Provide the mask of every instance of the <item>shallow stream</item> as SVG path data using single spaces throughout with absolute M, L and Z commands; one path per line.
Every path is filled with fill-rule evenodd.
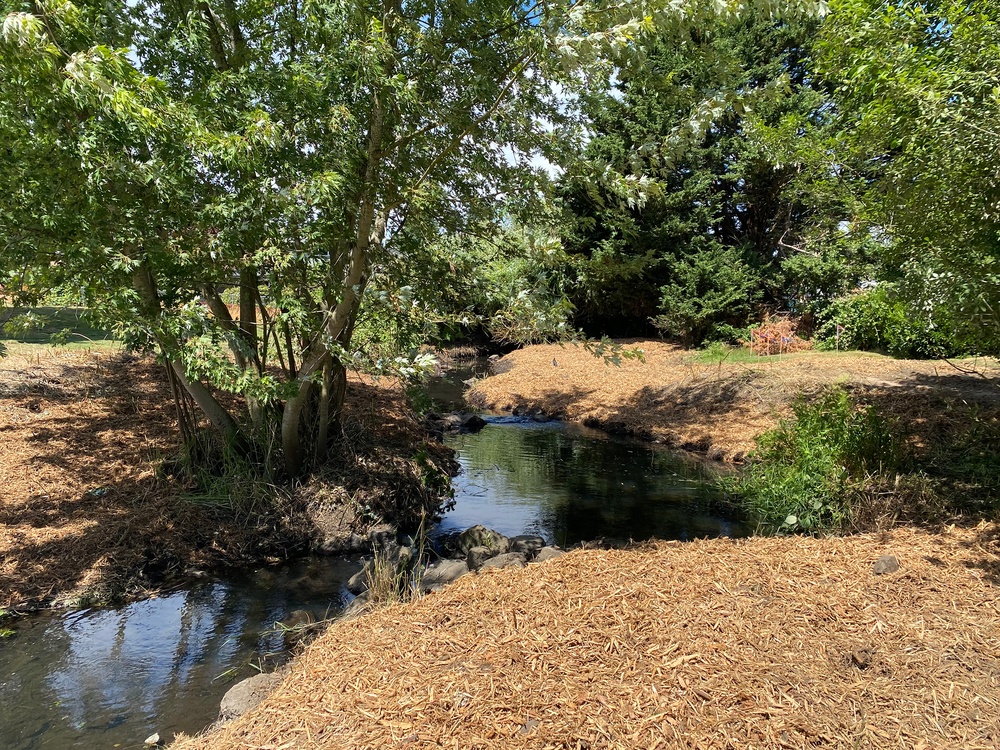
M 0 640 L 0 746 L 3 750 L 141 748 L 146 737 L 157 731 L 168 742 L 176 732 L 196 733 L 216 719 L 220 698 L 233 683 L 262 669 L 271 670 L 284 658 L 283 633 L 275 624 L 298 608 L 320 617 L 337 615 L 352 598 L 343 585 L 361 567 L 357 558 L 316 558 L 292 565 L 234 574 L 224 580 L 197 582 L 173 593 L 119 608 L 41 615 L 16 622 L 16 636 Z M 749 528 L 720 511 L 701 465 L 637 440 L 610 438 L 602 433 L 552 422 L 495 417 L 479 434 L 449 435 L 445 441 L 455 449 L 463 472 L 455 479 L 456 504 L 433 532 L 436 537 L 480 523 L 509 536 L 530 533 L 564 546 L 600 537 L 641 540 L 747 535 Z M 483 370 L 481 362 L 475 370 L 459 370 L 432 386 L 428 395 L 443 409 L 458 408 L 464 379 Z

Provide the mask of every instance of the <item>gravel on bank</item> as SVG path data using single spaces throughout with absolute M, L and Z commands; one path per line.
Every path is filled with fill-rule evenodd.
M 904 528 L 881 534 L 834 538 L 783 537 L 658 543 L 627 551 L 577 551 L 521 571 L 504 570 L 464 577 L 441 593 L 334 624 L 296 662 L 280 687 L 255 710 L 206 737 L 180 740 L 175 750 L 232 750 L 236 748 L 479 748 L 483 750 L 618 748 L 996 748 L 1000 740 L 1000 530 L 994 523 L 970 528 L 944 528 L 936 532 Z

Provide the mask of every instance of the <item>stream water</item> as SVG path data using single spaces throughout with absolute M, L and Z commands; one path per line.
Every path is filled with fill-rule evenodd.
M 156 731 L 167 741 L 177 732 L 195 733 L 216 719 L 220 699 L 233 682 L 254 674 L 258 668 L 273 669 L 284 657 L 282 630 L 274 626 L 294 609 L 305 609 L 318 617 L 335 616 L 352 598 L 343 585 L 361 567 L 357 558 L 317 558 L 286 566 L 235 574 L 223 580 L 201 582 L 160 597 L 118 608 L 43 615 L 16 622 L 16 636 L 0 640 L 0 750 L 141 748 L 146 737 Z M 479 434 L 449 435 L 445 441 L 455 449 L 463 472 L 455 479 L 456 504 L 432 533 L 438 537 L 479 523 L 508 535 L 531 533 L 563 546 L 599 537 L 641 540 L 650 538 L 683 539 L 706 536 L 744 536 L 750 529 L 720 511 L 701 465 L 636 440 L 619 439 L 559 423 L 494 417 Z M 459 407 L 463 382 L 477 370 L 459 370 L 428 388 L 430 399 L 445 410 Z
M 96 609 L 26 618 L 15 623 L 17 635 L 0 641 L 0 747 L 4 750 L 141 748 L 144 739 L 156 731 L 167 741 L 177 732 L 196 733 L 216 719 L 221 697 L 234 681 L 256 674 L 257 668 L 274 669 L 285 657 L 282 629 L 274 625 L 296 609 L 306 609 L 319 619 L 337 614 L 352 597 L 343 585 L 361 567 L 359 560 L 348 558 L 315 558 L 292 565 L 235 574 L 227 580 L 202 582 L 180 591 L 114 609 Z

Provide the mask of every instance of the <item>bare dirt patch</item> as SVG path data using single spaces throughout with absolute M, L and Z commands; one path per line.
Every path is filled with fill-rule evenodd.
M 625 361 L 616 368 L 576 346 L 536 345 L 508 354 L 495 364 L 495 375 L 476 383 L 469 395 L 472 401 L 492 411 L 537 410 L 548 415 L 612 431 L 633 434 L 717 459 L 740 461 L 754 446 L 754 438 L 791 414 L 790 406 L 799 394 L 809 395 L 835 384 L 843 385 L 913 429 L 914 444 L 926 443 L 970 407 L 979 407 L 982 416 L 1000 413 L 1000 364 L 990 359 L 965 364 L 976 372 L 964 372 L 944 362 L 902 360 L 866 353 L 801 352 L 746 361 L 699 362 L 694 353 L 659 341 L 622 342 L 645 351 L 645 362 Z
M 180 438 L 164 373 L 151 359 L 140 358 L 109 348 L 82 350 L 11 344 L 9 356 L 0 361 L 0 608 L 21 608 L 53 600 L 100 600 L 143 596 L 188 572 L 305 553 L 317 534 L 357 531 L 421 492 L 431 504 L 425 477 L 431 466 L 447 465 L 447 452 L 431 446 L 426 463 L 413 462 L 425 433 L 409 411 L 404 392 L 396 382 L 351 378 L 345 427 L 351 447 L 332 461 L 326 472 L 267 513 L 251 514 L 190 502 L 191 482 L 164 472 L 178 452 Z M 316 528 L 322 519 L 328 528 Z
M 255 710 L 207 737 L 179 742 L 178 750 L 281 747 L 334 749 L 403 748 L 553 749 L 901 747 L 996 748 L 1000 735 L 1000 544 L 995 524 L 932 533 L 911 529 L 841 538 L 780 537 L 656 544 L 630 551 L 578 551 L 522 571 L 507 570 L 463 578 L 444 591 L 408 605 L 387 607 L 355 620 L 334 623 L 295 664 L 278 689 Z M 883 554 L 897 557 L 900 570 L 876 576 L 873 565 Z

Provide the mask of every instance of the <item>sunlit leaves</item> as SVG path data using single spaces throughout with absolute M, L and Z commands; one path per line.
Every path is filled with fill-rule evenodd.
M 890 3 L 844 0 L 836 4 L 826 30 L 827 42 L 820 60 L 828 76 L 838 83 L 837 95 L 845 144 L 868 154 L 873 181 L 866 197 L 872 221 L 883 229 L 888 260 L 903 273 L 899 288 L 913 301 L 913 311 L 933 325 L 945 325 L 970 348 L 994 352 L 1000 349 L 1000 326 L 993 311 L 1000 305 L 1000 291 L 995 270 L 1000 248 L 1000 114 L 996 92 L 1000 84 L 1000 16 L 995 2 L 947 2 L 930 5 L 902 0 Z

